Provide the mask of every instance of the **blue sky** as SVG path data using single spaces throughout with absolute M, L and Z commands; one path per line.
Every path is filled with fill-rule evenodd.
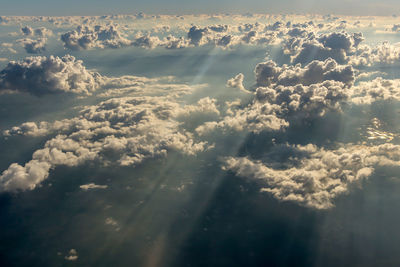
M 289 13 L 293 12 L 318 13 L 328 14 L 329 13 L 349 15 L 391 15 L 400 13 L 400 2 L 396 0 L 338 0 L 334 1 L 320 0 L 282 0 L 278 1 L 270 0 L 222 0 L 216 1 L 208 0 L 198 1 L 176 0 L 165 1 L 163 0 L 131 1 L 127 0 L 116 0 L 112 1 L 106 0 L 72 0 L 68 1 L 52 0 L 16 0 L 12 1 L 6 0 L 0 0 L 1 8 L 0 15 L 93 15 L 123 13 L 136 13 L 141 11 L 152 14 L 158 13 L 165 14 L 209 13 L 231 12 L 236 13 L 256 12 L 261 13 Z

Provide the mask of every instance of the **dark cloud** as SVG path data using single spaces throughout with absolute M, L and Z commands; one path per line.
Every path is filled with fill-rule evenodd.
M 208 28 L 200 28 L 196 26 L 192 26 L 194 27 L 191 27 L 187 35 L 187 36 L 190 41 L 190 43 L 196 46 L 198 46 L 202 44 L 202 40 L 204 36 L 208 33 Z
M 332 32 L 334 33 L 323 34 L 316 38 L 317 37 L 312 36 L 307 39 L 299 41 L 300 47 L 296 48 L 297 47 L 293 47 L 297 51 L 293 51 L 292 62 L 305 64 L 310 62 L 314 60 L 325 60 L 330 57 L 334 59 L 338 62 L 342 64 L 348 61 L 348 56 L 354 54 L 359 44 L 362 42 L 363 38 L 362 34 L 358 33 L 351 34 L 340 32 L 341 33 Z
M 46 43 L 47 39 L 45 38 L 41 38 L 36 40 L 28 39 L 30 38 L 20 39 L 19 41 L 22 45 L 26 51 L 28 53 L 33 54 L 37 54 L 45 51 L 46 49 Z

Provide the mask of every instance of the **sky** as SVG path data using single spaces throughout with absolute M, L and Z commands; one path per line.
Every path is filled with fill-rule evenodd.
M 222 13 L 226 12 L 243 14 L 248 12 L 253 13 L 308 13 L 331 14 L 354 15 L 391 15 L 400 13 L 400 3 L 395 0 L 384 0 L 380 1 L 374 0 L 339 0 L 335 1 L 319 0 L 283 0 L 279 1 L 267 0 L 250 0 L 246 1 L 234 0 L 225 0 L 213 1 L 209 0 L 197 1 L 175 0 L 166 1 L 160 0 L 137 1 L 119 0 L 114 1 L 102 0 L 87 0 L 83 1 L 75 0 L 68 1 L 52 0 L 39 0 L 35 1 L 23 0 L 7 1 L 0 1 L 2 7 L 1 11 L 1 15 L 84 15 L 121 14 L 144 12 L 150 14 L 188 14 L 211 13 Z
M 267 266 L 331 267 L 342 266 L 399 266 L 400 260 L 400 124 L 400 24 L 394 2 L 354 1 L 249 1 L 188 2 L 142 1 L 68 1 L 9 1 L 1 5 L 0 28 L 0 267 L 105 266 L 171 267 L 182 266 L 252 267 Z M 384 14 L 388 16 L 324 15 L 332 12 L 346 14 Z M 289 14 L 294 11 L 306 14 Z

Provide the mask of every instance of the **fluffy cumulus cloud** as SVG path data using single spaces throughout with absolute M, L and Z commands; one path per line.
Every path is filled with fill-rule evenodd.
M 12 192 L 33 189 L 49 176 L 49 172 L 58 165 L 77 166 L 89 161 L 94 161 L 104 165 L 111 164 L 125 166 L 141 164 L 144 160 L 152 158 L 163 157 L 171 150 L 180 152 L 187 155 L 192 155 L 213 147 L 206 142 L 198 142 L 194 140 L 193 134 L 180 127 L 180 119 L 195 113 L 214 114 L 219 114 L 215 100 L 206 97 L 191 105 L 184 105 L 176 101 L 176 97 L 166 96 L 146 96 L 110 98 L 97 104 L 82 108 L 79 116 L 74 118 L 60 121 L 35 123 L 29 122 L 5 132 L 6 135 L 54 136 L 45 143 L 44 147 L 35 151 L 32 155 L 32 159 L 23 166 L 15 163 L 2 173 L 0 177 L 0 190 Z M 89 185 L 82 189 L 90 189 L 95 187 Z
M 195 18 L 188 16 L 181 17 L 181 19 L 194 22 L 176 24 L 176 17 L 159 16 L 156 24 L 150 21 L 145 21 L 150 24 L 142 28 L 140 24 L 125 24 L 124 19 L 132 20 L 130 17 L 116 16 L 115 20 L 110 18 L 101 18 L 101 22 L 98 18 L 89 17 L 81 18 L 69 18 L 73 21 L 59 23 L 80 24 L 76 29 L 62 34 L 61 38 L 66 48 L 77 50 L 96 48 L 115 48 L 131 45 L 149 49 L 160 47 L 171 49 L 202 46 L 206 45 L 227 48 L 232 48 L 238 45 L 281 45 L 285 53 L 290 54 L 294 63 L 308 63 L 314 59 L 323 60 L 331 57 L 342 63 L 347 59 L 347 55 L 353 53 L 363 39 L 362 35 L 358 33 L 349 34 L 343 31 L 347 28 L 347 23 L 327 22 L 320 18 L 320 24 L 313 21 L 293 22 L 286 18 L 281 22 L 278 17 L 270 18 L 269 23 L 253 22 L 242 22 L 249 18 L 238 17 L 230 18 L 228 24 L 204 24 L 204 20 L 199 21 Z M 28 27 L 20 29 L 28 35 L 35 30 Z M 342 31 L 326 34 L 333 29 Z M 265 22 L 265 17 L 258 17 Z M 119 19 L 122 26 L 118 26 Z M 205 19 L 208 16 L 199 16 Z
M 249 91 L 245 88 L 243 83 L 244 79 L 244 75 L 241 73 L 239 73 L 239 74 L 232 78 L 228 80 L 226 85 L 229 87 L 236 88 L 237 88 L 244 92 L 249 93 Z
M 348 61 L 348 57 L 352 55 L 356 52 L 359 45 L 364 39 L 362 33 L 357 33 L 349 34 L 345 32 L 334 32 L 330 33 L 322 34 L 319 37 L 312 34 L 306 37 L 295 37 L 287 39 L 287 44 L 283 45 L 286 47 L 286 53 L 291 54 L 291 59 L 293 63 L 299 63 L 306 64 L 314 60 L 324 60 L 330 57 L 343 64 Z
M 100 75 L 97 73 L 89 71 L 83 66 L 82 61 L 76 59 L 72 56 L 67 55 L 61 58 L 56 56 L 44 57 L 28 57 L 21 61 L 10 61 L 7 65 L 0 73 L 0 92 L 26 92 L 35 95 L 40 95 L 66 92 L 89 95 L 98 88 Z
M 257 87 L 253 95 L 252 101 L 248 104 L 239 105 L 230 109 L 226 116 L 220 121 L 207 122 L 196 129 L 198 134 L 203 135 L 213 130 L 218 129 L 226 130 L 231 129 L 238 131 L 247 131 L 255 133 L 259 133 L 263 131 L 278 131 L 283 130 L 289 126 L 291 122 L 299 123 L 324 116 L 329 111 L 335 111 L 340 112 L 342 104 L 348 102 L 352 91 L 348 88 L 354 82 L 354 72 L 351 66 L 339 66 L 333 59 L 328 59 L 324 62 L 318 61 L 314 61 L 304 68 L 298 65 L 278 67 L 275 62 L 271 61 L 258 64 L 255 69 L 256 83 Z M 240 74 L 226 82 L 229 87 L 236 87 L 249 93 L 251 93 L 243 88 L 243 75 Z
M 17 189 L 25 191 L 26 190 L 32 190 L 39 184 L 48 177 L 51 166 L 48 162 L 41 162 L 36 160 L 32 160 L 23 166 L 16 163 L 11 164 L 8 169 L 4 171 L 0 177 L 1 185 L 1 191 L 13 191 Z
M 118 29 L 118 26 L 112 25 L 100 26 L 102 25 L 97 25 L 93 27 L 89 26 L 78 26 L 76 30 L 70 31 L 61 35 L 61 39 L 64 44 L 64 47 L 73 50 L 78 50 L 94 48 L 116 48 L 129 45 L 132 42 L 125 38 L 123 33 Z
M 250 45 L 267 45 L 279 43 L 279 37 L 278 39 L 279 32 L 271 31 L 266 31 L 261 24 L 256 23 L 254 24 L 249 24 L 241 25 L 238 27 L 230 27 L 227 25 L 212 25 L 204 27 L 193 26 L 188 30 L 187 36 L 190 45 L 198 46 L 207 45 L 211 45 L 226 48 L 230 48 L 239 44 Z
M 260 63 L 255 67 L 256 83 L 257 86 L 268 86 L 275 85 L 292 86 L 300 84 L 305 85 L 309 85 L 323 82 L 329 80 L 342 82 L 348 86 L 352 85 L 355 79 L 355 74 L 351 65 L 340 66 L 333 58 L 329 58 L 323 61 L 314 60 L 303 68 L 301 65 L 284 65 L 280 67 L 272 60 Z
M 390 80 L 379 77 L 373 80 L 361 82 L 356 86 L 352 87 L 352 102 L 358 104 L 370 104 L 375 101 L 382 100 L 393 100 L 400 101 L 400 80 L 396 79 Z
M 264 87 L 259 87 L 256 92 L 255 103 L 266 104 L 271 105 L 276 114 L 281 117 L 289 119 L 295 117 L 296 119 L 311 118 L 323 116 L 328 110 L 340 111 L 342 103 L 346 102 L 349 96 L 344 84 L 340 82 L 327 81 L 318 84 L 314 84 L 307 86 L 302 85 L 290 86 L 284 86 L 280 85 L 274 88 Z
M 372 47 L 368 45 L 363 45 L 359 47 L 356 54 L 352 55 L 349 60 L 350 63 L 355 66 L 370 67 L 376 65 L 389 65 L 398 64 L 400 61 L 400 43 L 392 44 L 386 41 L 377 45 Z
M 398 145 L 386 144 L 370 147 L 366 146 L 346 145 L 336 150 L 328 150 L 311 145 L 304 146 L 278 146 L 269 154 L 290 155 L 290 158 L 285 158 L 285 162 L 270 162 L 266 163 L 246 157 L 230 157 L 225 160 L 224 169 L 230 171 L 239 176 L 260 181 L 262 187 L 261 192 L 267 192 L 277 199 L 283 201 L 292 201 L 300 204 L 304 206 L 319 209 L 326 209 L 332 207 L 334 199 L 338 196 L 349 192 L 351 185 L 369 177 L 374 171 L 376 167 L 383 166 L 400 166 L 400 148 Z M 274 158 L 270 155 L 269 159 Z

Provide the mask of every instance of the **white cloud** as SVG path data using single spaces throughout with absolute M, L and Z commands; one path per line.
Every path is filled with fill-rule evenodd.
M 76 261 L 78 259 L 78 255 L 76 250 L 75 249 L 71 249 L 69 252 L 69 253 L 66 257 L 65 255 L 65 260 L 72 261 Z
M 47 162 L 43 162 L 35 160 L 30 160 L 25 166 L 21 166 L 16 163 L 11 164 L 8 169 L 4 171 L 0 177 L 1 189 L 0 191 L 4 191 L 13 192 L 17 190 L 21 190 L 23 191 L 28 190 L 32 190 L 39 184 L 48 177 L 51 164 Z
M 45 57 L 38 56 L 25 58 L 23 61 L 11 61 L 0 73 L 0 92 L 9 91 L 26 92 L 35 95 L 40 95 L 66 92 L 89 95 L 99 87 L 99 80 L 101 76 L 97 73 L 89 71 L 83 66 L 82 61 L 76 60 L 73 56 L 67 55 L 60 58 L 55 56 Z
M 195 113 L 207 113 L 219 114 L 215 100 L 207 97 L 199 100 L 195 105 L 181 105 L 176 98 L 168 96 L 149 96 L 112 98 L 93 105 L 82 108 L 79 117 L 57 121 L 52 123 L 46 122 L 37 123 L 31 122 L 26 123 L 5 132 L 6 136 L 18 134 L 37 136 L 52 133 L 58 134 L 46 142 L 43 148 L 36 150 L 32 156 L 32 160 L 23 166 L 14 163 L 0 175 L 0 191 L 17 191 L 32 190 L 48 177 L 50 170 L 59 165 L 76 166 L 83 164 L 88 161 L 95 161 L 102 165 L 114 164 L 123 166 L 140 164 L 147 159 L 166 156 L 169 151 L 173 150 L 188 155 L 194 155 L 199 152 L 204 151 L 212 147 L 205 142 L 198 142 L 194 140 L 193 134 L 181 128 L 178 118 Z
M 246 89 L 243 84 L 244 79 L 244 75 L 241 73 L 239 73 L 239 74 L 232 78 L 227 81 L 226 86 L 234 88 L 237 88 L 246 93 L 252 93 Z
M 370 104 L 375 101 L 380 100 L 395 100 L 400 101 L 400 80 L 397 79 L 390 80 L 379 77 L 375 79 L 370 81 L 364 81 L 359 83 L 358 85 L 351 88 L 352 99 L 351 99 L 353 103 L 358 104 Z
M 88 26 L 78 26 L 76 30 L 70 31 L 61 35 L 61 39 L 64 43 L 64 47 L 73 50 L 78 50 L 96 48 L 116 48 L 131 45 L 131 41 L 125 38 L 123 33 L 119 31 L 118 26 L 116 25 L 108 25 L 104 26 L 100 25 L 95 25 L 94 27 Z
M 322 83 L 306 86 L 300 85 L 292 86 L 260 87 L 257 88 L 252 102 L 244 107 L 238 107 L 235 109 L 231 109 L 228 115 L 218 122 L 208 122 L 196 128 L 196 131 L 200 136 L 216 129 L 220 129 L 225 130 L 232 129 L 236 131 L 247 131 L 255 133 L 259 133 L 263 131 L 278 131 L 283 130 L 289 126 L 290 121 L 296 121 L 296 123 L 301 123 L 305 120 L 310 120 L 324 116 L 327 111 L 335 111 L 340 112 L 342 103 L 347 103 L 350 93 L 344 84 L 340 82 L 326 81 Z
M 386 41 L 373 47 L 367 45 L 363 45 L 359 47 L 356 54 L 351 56 L 349 60 L 349 63 L 356 66 L 372 66 L 376 64 L 379 65 L 390 65 L 398 63 L 400 59 L 400 43 L 391 44 Z
M 330 80 L 342 82 L 348 86 L 352 85 L 355 79 L 354 71 L 351 65 L 339 65 L 333 58 L 329 58 L 324 61 L 315 60 L 303 67 L 299 65 L 291 66 L 293 65 L 284 65 L 280 67 L 272 60 L 260 63 L 255 67 L 256 83 L 257 86 L 264 86 L 277 85 L 292 86 L 300 84 L 307 85 L 315 84 Z
M 81 185 L 80 188 L 85 191 L 87 191 L 91 189 L 105 189 L 109 187 L 106 185 L 99 185 L 92 183 L 88 183 L 90 184 Z
M 369 177 L 374 171 L 377 166 L 400 166 L 400 146 L 391 144 L 385 144 L 377 146 L 346 145 L 336 150 L 326 150 L 310 144 L 306 146 L 296 146 L 284 147 L 283 151 L 289 149 L 291 158 L 285 159 L 282 166 L 277 163 L 264 163 L 258 160 L 253 160 L 247 157 L 238 158 L 232 157 L 226 159 L 224 169 L 234 172 L 236 175 L 261 181 L 262 190 L 260 191 L 269 193 L 277 199 L 283 201 L 291 201 L 307 207 L 319 209 L 325 209 L 333 207 L 333 201 L 338 196 L 349 192 L 351 185 Z M 275 153 L 283 153 L 279 151 L 282 147 L 277 147 Z

